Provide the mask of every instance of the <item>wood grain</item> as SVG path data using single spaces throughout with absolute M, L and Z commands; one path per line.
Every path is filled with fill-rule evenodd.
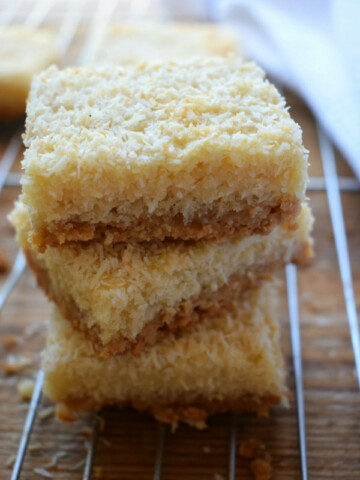
M 317 254 L 312 265 L 299 272 L 299 293 L 302 335 L 309 479 L 354 479 L 360 477 L 360 400 L 354 370 L 353 356 L 326 195 L 323 191 L 309 194 L 316 219 L 314 234 Z M 0 363 L 10 354 L 27 355 L 33 364 L 14 376 L 7 376 L 0 368 L 0 478 L 9 478 L 11 470 L 5 466 L 8 458 L 16 452 L 28 404 L 20 401 L 17 391 L 17 384 L 20 378 L 32 377 L 39 361 L 39 353 L 44 341 L 44 325 L 51 309 L 43 294 L 37 289 L 31 273 L 27 270 L 7 303 L 0 321 Z M 109 409 L 101 414 L 105 421 L 105 427 L 100 435 L 93 478 L 110 479 L 152 479 L 158 433 L 158 424 L 147 415 Z M 174 433 L 166 429 L 163 469 L 163 479 L 213 479 L 227 476 L 230 415 L 223 415 L 211 419 L 207 431 L 196 431 L 183 425 Z M 290 409 L 276 409 L 268 420 L 245 416 L 238 419 L 237 432 L 238 443 L 251 437 L 263 439 L 272 457 L 273 479 L 301 479 L 296 413 L 285 287 L 282 277 L 279 288 L 279 316 L 283 325 L 283 347 L 288 365 L 288 383 L 292 393 Z M 22 479 L 42 478 L 33 472 L 36 467 L 46 467 L 55 453 L 61 451 L 66 455 L 59 459 L 56 468 L 48 468 L 55 478 L 74 480 L 82 478 L 82 467 L 71 470 L 85 455 L 88 430 L 83 428 L 92 422 L 91 417 L 73 425 L 60 424 L 52 418 L 43 421 L 37 419 L 23 469 Z M 345 214 L 355 291 L 359 303 L 360 295 L 360 193 L 345 193 L 342 197 Z M 298 98 L 289 94 L 288 99 L 294 116 L 303 127 L 305 144 L 310 151 L 310 175 L 322 175 L 314 121 L 309 111 Z M 5 187 L 0 198 L 0 247 L 13 261 L 17 249 L 6 216 L 19 192 L 16 187 Z M 251 479 L 249 461 L 237 456 L 236 479 Z M 0 155 L 4 149 L 11 132 L 15 130 L 13 126 L 1 129 Z M 22 343 L 12 348 L 6 347 L 2 342 L 9 334 L 17 336 Z M 352 175 L 348 167 L 339 156 L 337 164 L 340 175 Z M 24 333 L 32 325 L 39 325 L 39 330 L 26 339 Z M 43 398 L 40 410 L 45 410 L 47 403 Z M 12 170 L 19 171 L 19 160 Z M 6 275 L 1 275 L 0 286 L 4 281 Z

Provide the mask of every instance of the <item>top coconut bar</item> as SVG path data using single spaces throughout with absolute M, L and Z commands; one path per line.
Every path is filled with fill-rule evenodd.
M 257 66 L 232 57 L 224 58 L 196 58 L 181 62 L 144 63 L 134 67 L 87 67 L 58 70 L 54 65 L 34 78 L 27 107 L 23 186 L 23 201 L 28 207 L 34 231 L 32 241 L 38 249 L 76 241 L 100 240 L 107 244 L 122 241 L 142 241 L 170 238 L 214 240 L 237 234 L 268 233 L 275 224 L 297 218 L 304 195 L 307 173 L 307 154 L 302 144 L 301 129 L 290 117 L 283 99 Z
M 223 26 L 218 24 L 202 22 L 183 23 L 179 22 L 158 22 L 145 21 L 141 22 L 131 22 L 109 26 L 99 47 L 96 57 L 96 63 L 109 64 L 134 65 L 140 61 L 159 60 L 187 59 L 194 56 L 225 56 L 231 53 L 241 56 L 241 41 L 237 31 L 228 25 Z

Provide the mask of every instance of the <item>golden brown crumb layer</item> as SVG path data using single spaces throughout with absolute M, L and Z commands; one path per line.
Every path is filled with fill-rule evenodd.
M 267 416 L 271 407 L 281 402 L 281 397 L 274 395 L 255 396 L 248 394 L 236 399 L 210 400 L 201 398 L 193 402 L 189 405 L 178 403 L 174 404 L 162 405 L 139 402 L 119 402 L 110 399 L 105 402 L 100 403 L 91 398 L 83 399 L 70 399 L 70 398 L 58 405 L 56 412 L 58 418 L 66 422 L 73 421 L 76 417 L 73 413 L 85 411 L 96 411 L 105 406 L 116 406 L 122 409 L 129 407 L 141 411 L 148 411 L 161 422 L 168 423 L 175 425 L 180 422 L 187 423 L 198 428 L 202 428 L 206 427 L 206 421 L 209 416 L 216 414 L 230 412 L 238 414 L 247 413 L 255 413 L 260 417 Z
M 126 224 L 121 222 L 106 224 L 101 223 L 95 224 L 77 221 L 69 221 L 50 225 L 46 228 L 36 230 L 32 234 L 32 241 L 40 251 L 44 251 L 46 246 L 57 246 L 72 242 L 100 241 L 109 244 L 126 241 L 127 242 L 148 241 L 156 239 L 161 240 L 168 238 L 187 240 L 197 240 L 204 239 L 214 241 L 237 235 L 267 234 L 278 224 L 294 219 L 294 228 L 296 227 L 295 220 L 300 210 L 300 199 L 285 199 L 281 204 L 275 205 L 258 204 L 255 208 L 251 208 L 237 212 L 230 212 L 220 218 L 217 217 L 217 211 L 210 211 L 204 216 L 198 217 L 187 223 L 181 214 L 174 215 L 150 216 L 143 218 L 129 218 Z
M 204 291 L 199 297 L 184 300 L 173 308 L 160 312 L 153 320 L 146 324 L 134 341 L 129 340 L 120 334 L 116 334 L 111 341 L 105 344 L 101 340 L 98 328 L 94 327 L 89 328 L 86 323 L 86 312 L 81 312 L 71 297 L 59 296 L 52 290 L 51 281 L 47 271 L 37 263 L 31 251 L 26 250 L 25 254 L 29 265 L 35 273 L 39 286 L 44 289 L 49 298 L 56 303 L 62 315 L 71 322 L 75 329 L 82 332 L 92 344 L 99 357 L 106 358 L 113 355 L 124 354 L 130 351 L 136 356 L 140 355 L 147 346 L 154 345 L 168 335 L 191 330 L 202 319 L 218 315 L 226 311 L 231 311 L 236 308 L 239 296 L 243 292 L 252 288 L 257 288 L 263 280 L 268 279 L 272 271 L 281 265 L 279 261 L 263 266 L 258 266 L 230 277 L 227 283 L 216 291 Z

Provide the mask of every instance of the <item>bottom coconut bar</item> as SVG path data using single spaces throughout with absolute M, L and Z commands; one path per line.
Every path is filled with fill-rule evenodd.
M 211 414 L 230 411 L 235 413 L 254 412 L 260 415 L 267 415 L 270 407 L 277 403 L 286 403 L 285 369 L 279 343 L 279 326 L 274 314 L 274 287 L 266 282 L 260 289 L 248 291 L 242 298 L 237 311 L 221 317 L 210 318 L 197 325 L 194 331 L 177 336 L 168 336 L 137 358 L 130 353 L 106 359 L 99 358 L 90 342 L 77 331 L 56 310 L 50 323 L 45 351 L 43 352 L 42 363 L 45 374 L 44 392 L 60 406 L 59 411 L 70 413 L 80 411 L 97 410 L 106 405 L 116 405 L 122 408 L 128 407 L 148 411 L 161 421 L 175 424 L 182 421 L 200 428 L 204 426 L 207 418 Z

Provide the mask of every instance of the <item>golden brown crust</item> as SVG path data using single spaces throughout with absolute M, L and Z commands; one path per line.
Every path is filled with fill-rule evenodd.
M 82 332 L 86 338 L 90 340 L 98 356 L 103 358 L 126 353 L 130 351 L 136 356 L 140 355 L 147 347 L 160 341 L 169 334 L 178 334 L 185 331 L 190 331 L 202 319 L 220 314 L 225 311 L 231 311 L 236 308 L 239 296 L 242 292 L 259 286 L 262 281 L 268 278 L 272 271 L 280 266 L 282 262 L 274 262 L 265 266 L 255 267 L 230 277 L 227 283 L 215 292 L 209 291 L 202 292 L 198 297 L 184 300 L 175 307 L 159 313 L 153 320 L 146 324 L 135 340 L 129 340 L 119 333 L 110 342 L 103 344 L 96 327 L 89 328 L 86 323 L 86 313 L 80 311 L 71 297 L 61 297 L 52 290 L 51 281 L 46 270 L 39 265 L 31 252 L 27 250 L 25 254 L 29 265 L 35 274 L 39 285 L 57 305 L 62 315 L 71 322 L 75 329 Z
M 111 399 L 101 402 L 96 402 L 93 398 L 77 399 L 73 399 L 69 398 L 59 404 L 56 411 L 57 417 L 63 421 L 67 422 L 75 420 L 74 413 L 85 411 L 96 411 L 105 406 L 116 406 L 123 409 L 129 407 L 141 411 L 148 411 L 160 421 L 165 423 L 176 424 L 180 422 L 187 423 L 198 428 L 202 428 L 206 427 L 206 421 L 209 416 L 220 413 L 232 412 L 237 414 L 248 413 L 255 413 L 260 417 L 267 416 L 271 407 L 283 400 L 278 396 L 270 394 L 260 396 L 256 396 L 249 394 L 235 399 L 212 400 L 201 398 L 195 400 L 189 404 L 182 404 L 181 400 L 176 403 L 163 404 L 159 403 L 148 403 L 132 401 L 119 402 Z
M 42 253 L 46 246 L 57 246 L 74 242 L 100 241 L 109 244 L 120 242 L 134 242 L 155 240 L 162 240 L 169 238 L 187 240 L 197 240 L 204 239 L 214 241 L 218 241 L 226 237 L 231 237 L 237 235 L 267 234 L 278 224 L 294 219 L 294 228 L 296 228 L 296 218 L 300 210 L 300 199 L 284 199 L 281 204 L 273 205 L 259 204 L 256 209 L 252 208 L 238 212 L 230 212 L 220 218 L 217 217 L 217 211 L 209 210 L 205 216 L 200 216 L 187 223 L 181 214 L 174 215 L 170 214 L 159 216 L 155 215 L 137 218 L 129 218 L 126 224 L 120 222 L 109 224 L 92 224 L 75 220 L 51 224 L 47 227 L 32 232 L 31 241 Z

